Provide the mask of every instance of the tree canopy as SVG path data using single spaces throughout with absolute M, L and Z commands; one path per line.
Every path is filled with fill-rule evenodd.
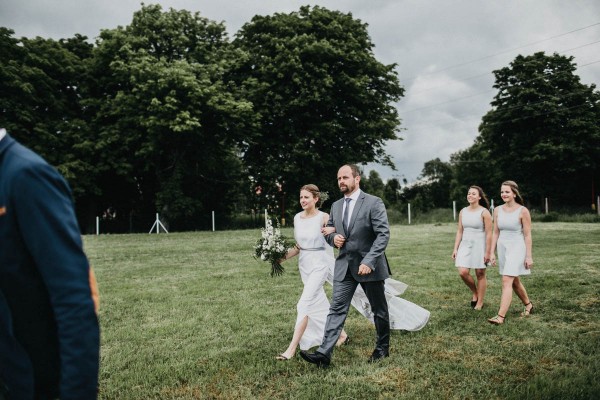
M 129 209 L 140 203 L 150 210 L 158 210 L 180 229 L 194 227 L 187 224 L 213 211 L 228 213 L 232 203 L 221 201 L 238 190 L 241 171 L 235 144 L 242 137 L 253 117 L 251 104 L 236 94 L 235 88 L 222 79 L 233 60 L 235 53 L 228 42 L 224 26 L 187 11 L 170 10 L 164 13 L 159 5 L 150 5 L 136 12 L 130 26 L 102 31 L 96 50 L 93 67 L 95 94 L 90 102 L 96 111 L 94 121 L 98 147 L 105 159 L 100 163 L 105 166 L 104 178 L 117 184 L 104 195 Z
M 0 27 L 0 46 L 3 56 L 0 65 L 0 125 L 5 128 L 20 141 L 42 155 L 69 180 L 76 195 L 87 193 L 98 193 L 98 187 L 94 180 L 94 167 L 89 161 L 91 150 L 87 137 L 88 127 L 81 100 L 85 96 L 86 74 L 85 61 L 92 55 L 92 47 L 83 36 L 77 35 L 73 38 L 65 40 L 13 38 L 14 31 Z
M 119 221 L 121 231 L 132 230 L 132 221 L 142 217 L 145 231 L 157 210 L 175 230 L 209 228 L 211 210 L 223 219 L 235 213 L 268 208 L 282 216 L 292 208 L 301 185 L 314 182 L 334 199 L 338 192 L 335 176 L 340 164 L 376 162 L 394 167 L 384 147 L 387 141 L 399 139 L 400 120 L 395 104 L 404 94 L 393 65 L 384 65 L 375 58 L 366 24 L 348 14 L 308 5 L 295 12 L 254 17 L 229 41 L 224 25 L 184 10 L 164 10 L 158 5 L 142 5 L 127 26 L 103 30 L 94 44 L 80 34 L 65 40 L 14 38 L 11 29 L 0 28 L 0 125 L 59 169 L 71 184 L 83 229 L 89 232 L 95 216 L 104 214 Z M 463 198 L 468 186 L 476 184 L 493 193 L 504 179 L 516 180 L 532 205 L 542 205 L 544 196 L 564 205 L 589 206 L 589 193 L 600 186 L 600 95 L 595 86 L 581 84 L 572 57 L 540 53 L 518 57 L 507 67 L 494 71 L 497 94 L 483 119 L 474 145 L 451 156 L 449 164 L 436 159 L 425 163 L 419 184 L 401 186 L 397 178 L 384 182 L 375 170 L 363 178 L 364 187 L 383 198 L 387 205 L 401 210 L 408 201 L 421 210 L 448 206 L 452 199 Z
M 297 12 L 256 17 L 239 31 L 234 42 L 229 42 L 224 25 L 184 10 L 163 10 L 160 5 L 142 5 L 127 26 L 103 30 L 93 45 L 80 35 L 64 40 L 13 38 L 11 29 L 0 28 L 0 48 L 4 53 L 0 65 L 0 124 L 21 141 L 39 153 L 64 173 L 73 188 L 80 221 L 88 230 L 96 215 L 107 215 L 120 221 L 122 231 L 139 217 L 149 223 L 156 210 L 176 229 L 207 228 L 211 210 L 224 217 L 241 208 L 283 208 L 285 196 L 295 199 L 300 185 L 312 182 L 337 193 L 334 176 L 340 164 L 376 162 L 393 165 L 382 147 L 387 140 L 398 139 L 399 118 L 393 103 L 403 95 L 393 65 L 383 65 L 375 59 L 366 25 L 349 15 L 319 7 L 303 7 Z
M 396 139 L 400 121 L 394 103 L 404 95 L 393 66 L 381 64 L 373 55 L 373 46 L 367 30 L 367 25 L 347 14 L 318 7 L 306 7 L 288 14 L 278 13 L 271 16 L 256 16 L 238 32 L 232 44 L 244 52 L 245 57 L 239 61 L 233 77 L 243 89 L 246 97 L 253 105 L 259 120 L 255 130 L 241 142 L 242 157 L 252 179 L 268 194 L 283 190 L 294 194 L 303 184 L 313 183 L 336 193 L 335 178 L 339 166 L 344 163 L 364 163 L 374 161 L 393 166 L 391 160 L 384 150 L 384 142 Z
M 452 160 L 456 169 L 455 174 L 458 185 L 481 184 L 493 191 L 498 189 L 502 181 L 509 179 L 517 181 L 533 204 L 541 205 L 545 196 L 567 205 L 590 205 L 590 195 L 594 186 L 594 180 L 598 181 L 600 161 L 600 94 L 593 85 L 582 84 L 575 72 L 576 67 L 572 58 L 557 54 L 547 55 L 541 52 L 528 56 L 519 56 L 507 67 L 494 71 L 496 81 L 494 85 L 498 92 L 492 103 L 492 108 L 483 118 L 479 130 L 480 134 L 472 147 L 455 155 Z

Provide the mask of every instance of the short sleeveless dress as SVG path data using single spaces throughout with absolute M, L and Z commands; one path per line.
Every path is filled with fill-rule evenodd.
M 497 223 L 500 233 L 497 244 L 499 267 L 499 271 L 500 275 L 513 276 L 529 275 L 532 270 L 525 268 L 526 247 L 520 219 L 520 215 L 523 208 L 522 206 L 510 213 L 505 211 L 503 206 L 498 207 Z
M 329 246 L 321 232 L 323 221 L 323 213 L 319 211 L 315 216 L 308 218 L 300 218 L 301 213 L 296 214 L 294 218 L 294 237 L 300 249 L 299 258 L 299 271 L 304 287 L 301 297 L 297 304 L 297 315 L 296 326 L 301 323 L 304 318 L 308 315 L 308 324 L 299 344 L 300 349 L 305 350 L 321 344 L 323 337 L 325 326 L 330 304 L 324 289 L 324 285 L 331 273 L 334 263 L 333 248 Z
M 481 269 L 486 268 L 484 261 L 486 241 L 485 238 L 485 230 L 482 215 L 485 208 L 481 208 L 474 211 L 470 211 L 467 206 L 461 210 L 461 220 L 463 228 L 462 238 L 457 251 L 455 262 L 455 267 L 460 267 L 476 269 Z

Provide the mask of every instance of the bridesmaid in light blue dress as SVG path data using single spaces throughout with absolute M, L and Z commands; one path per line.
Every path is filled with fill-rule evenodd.
M 458 270 L 460 277 L 472 292 L 471 307 L 479 311 L 483 306 L 487 286 L 486 271 L 486 265 L 489 261 L 491 256 L 492 224 L 492 218 L 489 210 L 489 202 L 483 190 L 478 186 L 470 186 L 467 195 L 468 207 L 463 208 L 459 214 L 458 225 L 452 257 Z M 471 269 L 475 270 L 477 284 L 470 273 Z
M 523 206 L 523 200 L 514 181 L 504 181 L 501 187 L 501 197 L 505 204 L 494 209 L 494 232 L 492 242 L 492 249 L 498 248 L 499 273 L 502 277 L 502 293 L 500 309 L 495 317 L 488 319 L 491 324 L 498 325 L 503 324 L 512 300 L 513 290 L 524 304 L 524 310 L 520 316 L 526 317 L 533 313 L 534 308 L 521 281 L 520 276 L 530 274 L 533 263 L 532 254 L 531 217 L 528 209 Z M 492 251 L 492 262 L 495 266 L 496 262 Z

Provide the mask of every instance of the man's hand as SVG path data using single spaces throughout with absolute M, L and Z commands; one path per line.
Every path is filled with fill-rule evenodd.
M 367 275 L 371 273 L 372 271 L 372 269 L 368 266 L 364 264 L 361 264 L 359 267 L 358 274 L 361 275 Z
M 334 238 L 334 245 L 339 249 L 344 245 L 345 241 L 346 240 L 344 236 L 340 234 L 337 234 Z

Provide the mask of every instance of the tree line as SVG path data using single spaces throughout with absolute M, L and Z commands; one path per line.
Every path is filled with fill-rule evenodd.
M 282 217 L 296 211 L 298 187 L 310 182 L 331 193 L 338 193 L 333 175 L 341 162 L 361 164 L 372 162 L 395 167 L 384 147 L 388 140 L 399 140 L 400 117 L 394 104 L 405 95 L 393 64 L 384 65 L 375 58 L 366 24 L 348 14 L 319 7 L 302 7 L 296 12 L 254 17 L 229 40 L 224 25 L 185 10 L 164 10 L 158 5 L 142 5 L 128 26 L 102 30 L 93 44 L 81 34 L 67 39 L 15 38 L 12 30 L 0 27 L 0 125 L 59 169 L 71 185 L 80 223 L 85 232 L 93 231 L 95 216 L 102 216 L 115 232 L 148 230 L 157 211 L 174 230 L 209 229 L 211 211 L 225 222 L 237 215 L 268 208 Z M 391 208 L 418 198 L 422 208 L 445 206 L 454 193 L 464 192 L 471 182 L 496 187 L 504 175 L 520 182 L 536 203 L 549 191 L 578 204 L 581 189 L 598 182 L 599 139 L 598 122 L 598 91 L 579 82 L 572 58 L 541 53 L 517 59 L 508 67 L 495 72 L 498 92 L 491 109 L 483 118 L 475 145 L 454 155 L 448 164 L 435 159 L 425 164 L 421 185 L 403 185 L 395 178 L 383 183 L 382 194 Z M 378 184 L 376 173 L 364 181 Z

